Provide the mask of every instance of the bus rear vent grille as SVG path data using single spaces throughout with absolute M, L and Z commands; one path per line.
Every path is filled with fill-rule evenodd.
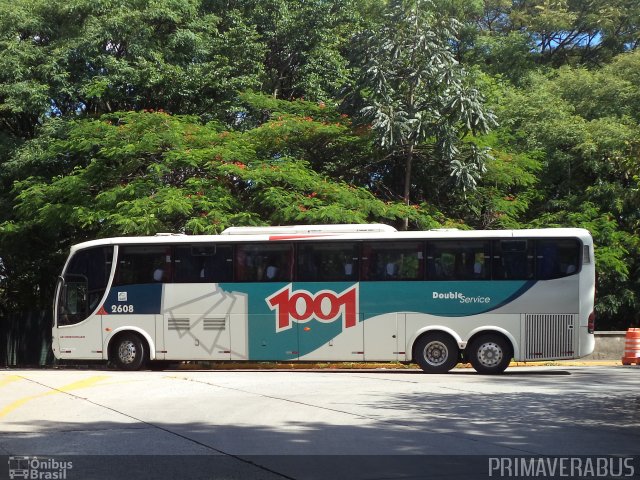
M 203 325 L 204 330 L 224 330 L 226 326 L 226 321 L 225 317 L 219 317 L 217 318 L 204 318 L 204 327 Z
M 525 360 L 574 358 L 574 322 L 575 316 L 570 314 L 527 314 L 525 317 L 525 333 L 526 337 L 525 346 Z

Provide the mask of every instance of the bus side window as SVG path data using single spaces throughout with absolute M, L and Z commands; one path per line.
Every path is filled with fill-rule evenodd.
M 216 246 L 215 254 L 206 258 L 202 264 L 202 267 L 199 273 L 201 281 L 210 282 L 229 282 L 233 281 L 233 250 L 232 246 Z
M 297 259 L 297 279 L 301 281 L 346 281 L 355 280 L 357 273 L 358 251 L 358 244 L 350 242 L 348 243 L 343 242 L 329 243 L 305 243 L 299 244 Z
M 174 281 L 177 283 L 195 283 L 199 281 L 199 258 L 195 257 L 191 254 L 191 248 L 188 246 L 175 246 L 174 261 L 175 266 Z
M 145 284 L 149 283 L 168 282 L 172 281 L 172 262 L 171 247 L 160 245 L 150 245 L 146 246 L 122 246 L 119 251 L 117 269 L 113 285 Z
M 292 281 L 292 269 L 293 245 L 288 243 L 271 243 L 267 244 L 253 244 L 237 245 L 234 258 L 235 274 L 235 280 L 241 282 L 282 281 Z
M 580 264 L 581 248 L 580 244 L 577 240 L 569 239 L 538 240 L 536 247 L 536 275 L 538 279 L 550 279 L 559 278 L 575 274 L 580 271 Z
M 232 260 L 232 247 L 227 245 L 203 244 L 179 246 L 175 248 L 175 268 L 174 281 L 177 283 L 212 283 L 232 281 L 233 277 Z
M 532 279 L 534 275 L 534 260 L 533 250 L 534 242 L 526 239 L 518 239 L 516 240 L 496 240 L 494 243 L 494 260 L 493 264 L 494 268 L 493 277 L 496 280 L 523 280 Z
M 417 241 L 382 241 L 380 242 L 365 242 L 363 246 L 362 279 L 378 281 L 393 280 L 424 280 L 424 243 Z
M 490 242 L 482 240 L 466 240 L 453 239 L 432 241 L 428 243 L 427 254 L 427 272 L 429 280 L 481 280 L 490 278 Z

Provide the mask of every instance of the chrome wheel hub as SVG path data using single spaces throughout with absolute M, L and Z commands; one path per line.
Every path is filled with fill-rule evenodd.
M 424 358 L 428 364 L 433 366 L 437 366 L 441 365 L 447 361 L 448 355 L 448 350 L 445 344 L 441 342 L 437 341 L 433 341 L 428 343 L 425 347 L 424 352 Z
M 478 351 L 478 359 L 483 366 L 488 367 L 493 367 L 499 364 L 502 360 L 504 354 L 500 346 L 493 342 L 489 342 L 481 345 Z
M 120 360 L 123 364 L 130 364 L 135 360 L 137 353 L 135 345 L 133 342 L 128 341 L 120 344 L 118 352 L 118 356 Z

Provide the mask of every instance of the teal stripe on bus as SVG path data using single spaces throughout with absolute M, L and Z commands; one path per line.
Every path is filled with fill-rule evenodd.
M 504 307 L 522 295 L 534 285 L 536 281 L 416 282 L 396 281 L 392 282 L 254 283 L 220 283 L 220 288 L 228 293 L 240 293 L 248 296 L 248 312 L 247 310 L 249 358 L 253 360 L 292 360 L 307 355 L 339 335 L 342 331 L 370 318 L 384 314 L 404 312 L 420 313 L 446 317 L 461 317 L 482 314 Z M 105 314 L 161 314 L 162 284 L 114 286 L 110 291 L 104 304 Z M 299 336 L 299 328 L 308 328 L 314 334 Z
M 356 284 L 348 282 L 306 283 L 262 283 L 258 284 L 228 283 L 219 285 L 224 291 L 247 294 L 248 300 L 249 357 L 253 360 L 292 360 L 312 352 L 340 334 L 350 323 L 344 317 L 346 309 L 333 321 L 326 321 L 330 300 L 336 300 L 340 306 L 345 307 L 341 297 L 352 288 L 357 288 L 357 323 L 387 313 L 406 312 L 420 313 L 448 317 L 459 317 L 482 314 L 503 307 L 522 295 L 534 285 L 535 281 L 419 282 L 361 282 Z M 288 301 L 287 309 L 291 312 L 295 308 L 294 318 L 283 329 L 279 329 L 278 311 L 266 300 L 281 291 L 283 296 L 279 301 Z M 310 328 L 314 335 L 304 335 L 304 344 L 299 343 L 298 328 Z M 315 310 L 324 301 L 324 314 Z M 324 315 L 325 321 L 318 320 Z

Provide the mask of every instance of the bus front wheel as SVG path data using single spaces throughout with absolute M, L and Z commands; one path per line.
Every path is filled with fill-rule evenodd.
M 481 374 L 498 374 L 503 373 L 508 366 L 512 357 L 511 346 L 505 338 L 499 335 L 491 334 L 486 334 L 478 337 L 471 342 L 466 351 L 466 355 L 475 370 Z
M 140 369 L 146 362 L 147 355 L 145 342 L 135 333 L 128 332 L 120 335 L 115 339 L 111 349 L 113 362 L 118 369 L 131 371 Z
M 414 349 L 414 359 L 425 373 L 446 373 L 452 369 L 458 363 L 459 355 L 459 351 L 456 341 L 449 335 L 442 332 L 432 332 L 424 335 L 417 340 Z

